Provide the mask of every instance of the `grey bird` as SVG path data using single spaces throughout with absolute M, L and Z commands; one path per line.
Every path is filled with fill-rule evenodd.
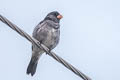
M 62 15 L 60 15 L 57 11 L 52 11 L 54 12 L 51 12 L 45 17 L 43 21 L 40 22 L 35 28 L 33 32 L 32 36 L 40 42 L 50 49 L 50 51 L 54 48 L 56 47 L 59 42 L 60 34 L 60 24 L 59 24 L 61 17 L 62 19 Z M 32 57 L 28 66 L 27 70 L 27 74 L 31 74 L 32 77 L 34 74 L 35 74 L 38 62 L 38 61 L 40 57 L 44 52 L 43 50 L 38 48 L 37 46 L 33 44 L 32 47 Z

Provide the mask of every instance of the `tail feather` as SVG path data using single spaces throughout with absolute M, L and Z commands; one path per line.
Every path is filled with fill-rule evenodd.
M 28 74 L 32 74 L 30 75 L 33 76 L 35 74 L 38 62 L 38 61 L 40 57 L 44 52 L 45 51 L 41 50 L 35 46 L 33 46 L 32 49 L 32 57 L 28 66 L 27 69 L 26 73 Z
M 27 69 L 27 74 L 31 74 L 32 77 L 34 74 L 35 74 L 38 62 L 38 57 L 32 57 Z

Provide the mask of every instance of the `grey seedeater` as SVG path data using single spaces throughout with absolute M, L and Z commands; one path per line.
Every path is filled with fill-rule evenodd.
M 54 11 L 50 13 L 45 17 L 45 19 L 38 24 L 35 28 L 33 32 L 33 35 L 32 36 L 40 42 L 46 46 L 51 50 L 56 47 L 59 42 L 60 34 L 60 27 L 59 23 L 61 18 L 62 18 L 62 14 L 61 16 L 57 11 Z M 32 45 L 32 57 L 28 66 L 27 70 L 27 74 L 31 74 L 33 76 L 35 74 L 38 62 L 38 61 L 40 57 L 44 52 L 43 50 L 38 48 L 36 45 Z

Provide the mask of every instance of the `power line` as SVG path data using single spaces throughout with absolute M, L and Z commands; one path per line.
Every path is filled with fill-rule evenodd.
M 67 68 L 80 77 L 84 80 L 92 80 L 90 78 L 77 69 L 63 59 L 54 53 L 55 52 L 49 51 L 49 47 L 48 49 L 44 44 L 41 44 L 40 42 L 29 35 L 21 29 L 11 22 L 6 18 L 1 15 L 0 16 L 0 20 L 11 28 L 25 38 L 31 42 L 31 43 L 36 45 L 36 47 L 37 45 L 39 49 L 40 48 L 44 50 L 47 54 L 56 60 L 60 63 L 62 64 Z

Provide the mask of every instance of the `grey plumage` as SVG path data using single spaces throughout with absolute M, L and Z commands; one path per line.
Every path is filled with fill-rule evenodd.
M 56 47 L 59 41 L 60 34 L 60 30 L 59 26 L 60 28 L 59 21 L 61 19 L 56 17 L 60 15 L 58 12 L 54 11 L 54 12 L 49 13 L 44 20 L 39 23 L 35 28 L 33 32 L 33 37 L 46 46 L 51 50 Z M 40 57 L 44 52 L 43 50 L 38 48 L 37 46 L 33 44 L 32 47 L 32 57 L 27 69 L 27 74 L 31 74 L 33 76 L 35 74 L 37 66 L 38 61 Z

